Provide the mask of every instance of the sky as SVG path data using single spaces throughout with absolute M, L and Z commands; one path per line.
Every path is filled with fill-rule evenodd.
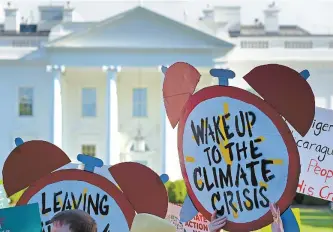
M 198 18 L 207 4 L 216 5 L 237 5 L 241 6 L 241 20 L 242 24 L 253 24 L 255 17 L 263 22 L 263 11 L 272 0 L 222 0 L 218 1 L 202 0 L 185 0 L 181 1 L 171 0 L 152 0 L 148 1 L 144 0 L 96 0 L 85 1 L 79 0 L 72 0 L 70 4 L 75 8 L 74 20 L 79 21 L 95 21 L 102 20 L 115 14 L 124 11 L 140 4 L 161 14 L 180 20 L 184 17 L 184 10 L 186 10 L 188 19 L 193 19 Z M 276 0 L 275 2 L 281 10 L 279 16 L 280 24 L 289 25 L 298 25 L 312 33 L 321 34 L 333 34 L 332 11 L 333 13 L 333 0 Z M 34 21 L 38 21 L 38 5 L 59 4 L 63 4 L 67 1 L 57 1 L 43 0 L 39 1 L 33 0 L 16 0 L 11 3 L 18 8 L 23 17 L 32 19 Z M 6 5 L 7 1 L 0 0 L 0 8 Z M 4 15 L 0 12 L 0 20 L 3 20 Z

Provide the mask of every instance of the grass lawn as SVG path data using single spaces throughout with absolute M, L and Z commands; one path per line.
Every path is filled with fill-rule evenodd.
M 304 208 L 300 209 L 301 223 L 301 232 L 333 232 L 333 212 L 329 211 L 329 209 L 307 209 Z

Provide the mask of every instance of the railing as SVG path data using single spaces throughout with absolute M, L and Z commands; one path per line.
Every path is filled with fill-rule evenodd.
M 265 49 L 265 48 L 269 48 L 269 42 L 267 41 L 241 41 L 241 48 L 256 48 L 256 49 L 260 48 Z
M 320 38 L 320 37 L 317 39 L 310 39 L 312 40 L 306 39 L 299 39 L 301 40 L 293 39 L 277 39 L 263 40 L 257 39 L 259 40 L 253 39 L 241 40 L 239 44 L 240 48 L 245 49 L 262 49 L 275 48 L 296 49 L 314 49 L 318 48 L 325 49 L 333 49 L 333 37 L 332 39 L 328 38 Z
M 42 45 L 42 41 L 41 40 L 27 39 L 19 39 L 15 40 L 12 40 L 12 47 L 40 47 Z

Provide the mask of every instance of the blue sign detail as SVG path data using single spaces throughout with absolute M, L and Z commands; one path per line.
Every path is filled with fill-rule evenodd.
M 300 74 L 306 81 L 310 76 L 310 72 L 308 70 L 304 70 L 300 72 Z
M 180 221 L 183 223 L 185 223 L 189 221 L 195 217 L 198 213 L 198 212 L 189 196 L 187 195 L 185 198 L 184 203 L 181 209 L 180 216 Z
M 167 174 L 164 174 L 160 175 L 160 178 L 161 180 L 164 184 L 169 181 L 169 176 Z
M 7 208 L 0 210 L 0 221 L 1 227 L 0 231 L 5 231 L 18 232 L 22 231 L 37 232 L 41 232 L 42 230 L 41 219 L 39 211 L 39 207 L 37 203 L 33 203 L 35 204 L 30 204 L 26 205 Z
M 300 232 L 300 229 L 297 221 L 294 214 L 293 213 L 290 207 L 281 215 L 282 224 L 283 222 L 284 231 L 287 232 Z
M 21 139 L 23 138 L 18 137 L 16 138 L 15 139 L 15 144 L 17 147 L 23 144 L 25 142 Z
M 225 69 L 211 69 L 210 71 L 210 75 L 214 77 L 217 77 L 219 81 L 219 85 L 224 86 L 228 86 L 229 84 L 229 79 L 233 79 L 235 77 L 235 73 L 231 70 Z
M 76 159 L 84 164 L 84 170 L 90 172 L 94 172 L 95 167 L 102 167 L 104 165 L 102 160 L 95 157 L 89 156 L 90 155 L 79 154 Z
M 163 67 L 162 65 L 161 70 L 163 73 L 165 75 L 168 68 L 164 66 Z

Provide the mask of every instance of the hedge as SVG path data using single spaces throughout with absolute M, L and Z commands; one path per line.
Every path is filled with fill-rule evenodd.
M 187 194 L 186 188 L 185 184 L 183 180 L 179 180 L 172 182 L 173 181 L 168 181 L 165 185 L 166 188 L 168 193 L 169 201 L 170 202 L 176 204 L 182 204 Z M 320 206 L 329 204 L 329 201 L 323 200 L 321 199 L 308 196 L 297 193 L 294 199 L 293 204 L 312 205 Z M 25 189 L 15 194 L 11 197 L 10 196 L 11 204 L 11 205 L 15 205 L 18 201 L 22 195 L 24 193 Z M 0 180 L 0 184 L 2 184 L 2 180 Z
M 167 189 L 169 196 L 169 202 L 177 204 L 181 204 L 183 203 L 187 193 L 185 184 L 183 180 L 178 180 L 174 182 L 168 181 L 165 185 Z M 297 193 L 294 199 L 293 204 L 312 205 L 319 206 L 328 205 L 329 201 L 324 200 L 317 198 Z

